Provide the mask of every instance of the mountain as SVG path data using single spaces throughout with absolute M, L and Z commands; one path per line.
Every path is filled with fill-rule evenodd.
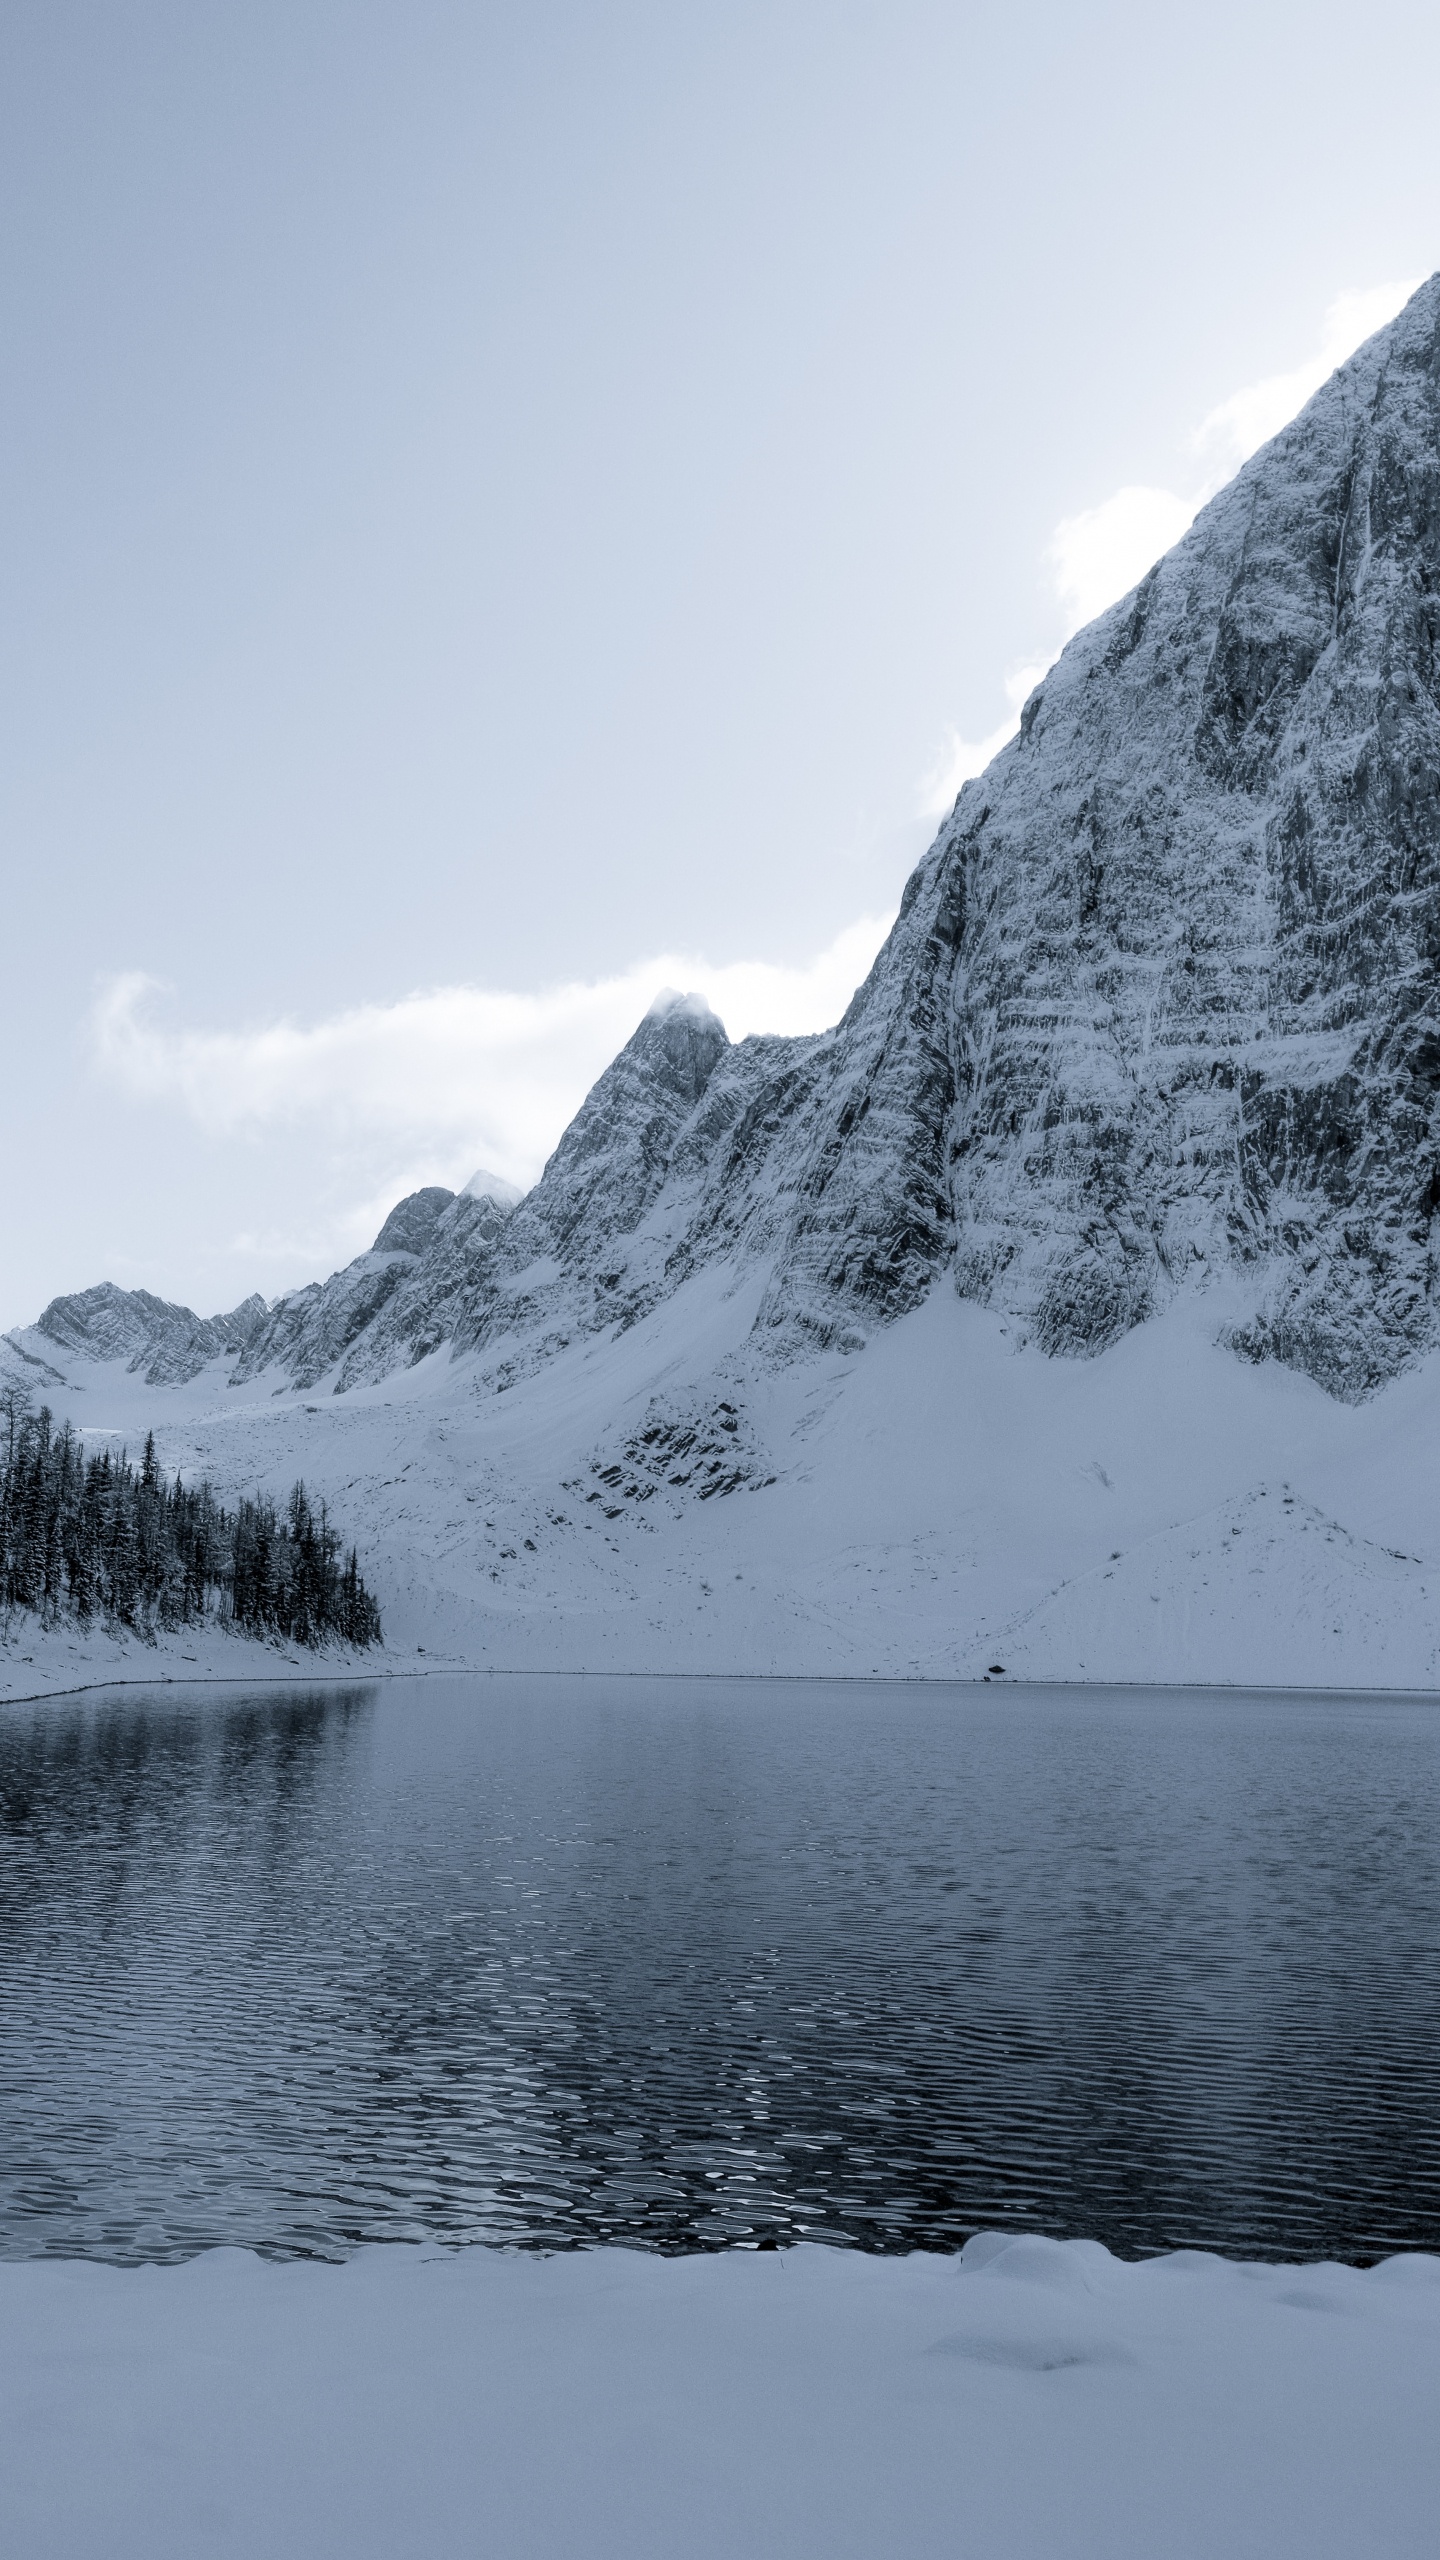
M 1257 1501 L 1298 1502 L 1275 1489 L 1301 1426 L 1360 1480 L 1436 1346 L 1434 1225 L 1440 1185 L 1440 276 L 1245 467 L 1134 592 L 1074 639 L 1024 708 L 1018 736 L 962 795 L 907 887 L 897 924 L 839 1025 L 816 1038 L 731 1041 L 699 998 L 664 994 L 599 1080 L 524 1200 L 493 1183 L 417 1192 L 392 1211 L 370 1251 L 327 1282 L 213 1321 L 112 1289 L 55 1302 L 16 1351 L 140 1369 L 151 1383 L 208 1378 L 219 1409 L 280 1414 L 293 1396 L 323 1394 L 329 1446 L 382 1449 L 365 1414 L 429 1413 L 409 1469 L 489 1519 L 485 1611 L 542 1609 L 540 1553 L 572 1531 L 574 1500 L 694 1561 L 720 1533 L 676 1524 L 743 1490 L 777 1521 L 802 1483 L 815 1523 L 887 1484 L 893 1517 L 873 1553 L 913 1556 L 937 1538 L 935 1637 L 902 1651 L 862 1613 L 863 1651 L 917 1667 L 969 1664 L 1038 1606 L 1089 1675 L 1122 1644 L 1120 1611 L 1222 1586 Z M 1347 1528 L 1326 1458 L 1307 1513 L 1317 1546 L 1350 1536 L 1358 1575 L 1427 1574 L 1429 1478 L 1419 1435 L 1402 1498 Z M 1038 1561 L 976 1608 L 956 1522 L 977 1519 L 976 1468 L 1012 1486 L 1000 1508 Z M 1123 1379 L 1149 1402 L 1114 1461 L 1134 1482 L 1119 1552 L 1101 1547 L 1111 1462 L 1087 1458 Z M 1108 1586 L 1137 1539 L 1177 1539 L 1199 1503 L 1217 1524 L 1155 1569 L 1157 1592 L 1074 1594 L 1090 1574 Z M 1047 1548 L 1045 1468 L 1053 1449 L 1091 1486 Z M 1410 1590 L 1411 1664 L 1440 1663 L 1424 1579 Z M 633 1585 L 672 1659 L 681 1621 L 653 1572 Z M 542 1605 L 585 1617 L 575 1546 Z M 430 1556 L 414 1571 L 454 1634 L 481 1603 L 439 1602 Z M 1285 1608 L 1329 1607 L 1297 1562 Z M 935 1454 L 947 1435 L 971 1451 L 958 1477 Z M 724 1609 L 733 1660 L 747 1641 L 733 1594 Z M 830 1572 L 819 1528 L 805 1608 Z M 600 1659 L 593 1616 L 567 1656 Z M 791 1519 L 790 1593 L 805 1540 Z M 386 1534 L 412 1553 L 393 1505 Z
M 160 1299 L 145 1291 L 124 1291 L 109 1282 L 50 1301 L 33 1331 L 57 1349 L 100 1360 L 120 1360 L 152 1385 L 177 1385 L 194 1377 L 213 1359 L 240 1350 L 265 1315 L 265 1301 L 256 1293 L 227 1314 L 203 1320 L 187 1308 Z

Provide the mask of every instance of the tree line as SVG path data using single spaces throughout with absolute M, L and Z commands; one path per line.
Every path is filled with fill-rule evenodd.
M 0 1611 L 29 1610 L 47 1623 L 103 1621 L 145 1634 L 215 1619 L 253 1636 L 275 1636 L 309 1647 L 334 1637 L 363 1648 L 381 1641 L 380 1609 L 360 1576 L 355 1548 L 345 1554 L 322 1501 L 317 1512 L 299 1481 L 284 1504 L 249 1497 L 227 1510 L 206 1482 L 193 1486 L 163 1477 L 150 1433 L 138 1468 L 124 1450 L 88 1456 L 69 1420 L 57 1425 L 48 1407 L 32 1412 L 22 1389 L 0 1388 Z

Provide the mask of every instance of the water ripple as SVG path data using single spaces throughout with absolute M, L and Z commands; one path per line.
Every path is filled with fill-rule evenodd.
M 9 1713 L 0 1722 L 0 2252 L 165 2260 L 220 2242 L 335 2257 L 373 2238 L 485 2239 L 554 2247 L 613 2238 L 671 2250 L 823 2237 L 877 2250 L 955 2246 L 980 2224 L 1090 2232 L 1125 2251 L 1204 2245 L 1252 2255 L 1360 2258 L 1440 2244 L 1440 1716 L 1422 1705 L 911 1691 L 887 1685 L 444 1681 L 249 1697 L 127 1693 Z

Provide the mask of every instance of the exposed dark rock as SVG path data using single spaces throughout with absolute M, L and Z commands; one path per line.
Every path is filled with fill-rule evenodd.
M 377 1254 L 399 1250 L 419 1256 L 430 1243 L 440 1216 L 457 1195 L 442 1186 L 428 1186 L 408 1195 L 391 1210 L 375 1240 L 372 1251 Z
M 628 1437 L 615 1457 L 603 1452 L 591 1463 L 595 1484 L 587 1500 L 646 1503 L 662 1488 L 702 1501 L 775 1482 L 774 1474 L 742 1408 L 729 1398 L 717 1398 L 694 1410 L 676 1411 L 654 1398 L 639 1428 Z
M 266 1317 L 265 1301 L 256 1293 L 228 1313 L 204 1320 L 188 1308 L 159 1299 L 146 1291 L 126 1291 L 109 1282 L 52 1301 L 38 1320 L 36 1330 L 65 1351 L 95 1360 L 124 1359 L 131 1371 L 143 1371 L 149 1383 L 178 1383 L 195 1375 L 213 1357 L 242 1348 Z

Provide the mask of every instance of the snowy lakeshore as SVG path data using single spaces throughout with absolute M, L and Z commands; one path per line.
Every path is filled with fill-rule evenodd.
M 1192 2252 L 1126 2264 L 1095 2244 L 987 2234 L 956 2257 L 884 2258 L 822 2248 L 670 2257 L 607 2249 L 549 2256 L 377 2247 L 338 2267 L 215 2251 L 175 2267 L 42 2262 L 0 2264 L 0 2510 L 7 2549 L 30 2560 L 279 2560 L 436 2560 L 465 2552 L 525 2560 L 843 2560 L 926 2553 L 989 2560 L 1417 2560 L 1432 2553 L 1440 2488 L 1440 2258 L 1400 2256 L 1371 2269 L 1242 2265 Z
M 213 1619 L 144 1636 L 114 1625 L 77 1625 L 73 1619 L 46 1626 L 33 1613 L 16 1611 L 8 1626 L 0 1620 L 0 1704 L 81 1694 L 103 1686 L 145 1689 L 198 1682 L 270 1687 L 373 1679 L 396 1667 L 383 1647 L 361 1648 L 337 1644 L 308 1648 L 279 1639 L 261 1642 Z
M 1317 2560 L 1429 2553 L 1440 2486 L 1440 2256 L 1436 2250 L 1436 1726 L 1428 1702 L 1121 1696 L 970 1686 L 469 1678 L 241 1690 L 174 1687 L 9 1708 L 0 1722 L 5 2039 L 0 2047 L 0 2547 L 24 2560 L 451 2559 L 451 2554 L 1043 2560 Z
M 352 1540 L 383 1610 L 385 1646 L 353 1656 L 252 1643 L 213 1623 L 144 1642 L 102 1627 L 44 1629 L 21 1612 L 0 1636 L 0 1700 L 121 1681 L 328 1676 L 431 1668 L 981 1679 L 997 1661 L 1020 1680 L 1423 1691 L 1440 1689 L 1440 1358 L 1430 1358 L 1357 1407 L 1276 1363 L 1246 1364 L 1216 1341 L 1221 1293 L 1185 1299 L 1090 1361 L 1053 1361 L 1016 1339 L 1001 1317 L 939 1288 L 854 1357 L 836 1352 L 779 1368 L 752 1365 L 744 1348 L 755 1304 L 705 1276 L 614 1341 L 578 1342 L 499 1392 L 483 1359 L 442 1349 L 399 1377 L 338 1396 L 233 1384 L 223 1361 L 159 1389 L 121 1361 L 71 1357 L 43 1392 L 94 1448 L 138 1448 L 153 1427 L 163 1466 L 225 1494 L 282 1497 L 299 1476 Z M 720 1500 L 683 1485 L 611 1483 L 622 1453 L 659 1408 L 701 1435 L 719 1400 L 737 1409 L 752 1476 Z

